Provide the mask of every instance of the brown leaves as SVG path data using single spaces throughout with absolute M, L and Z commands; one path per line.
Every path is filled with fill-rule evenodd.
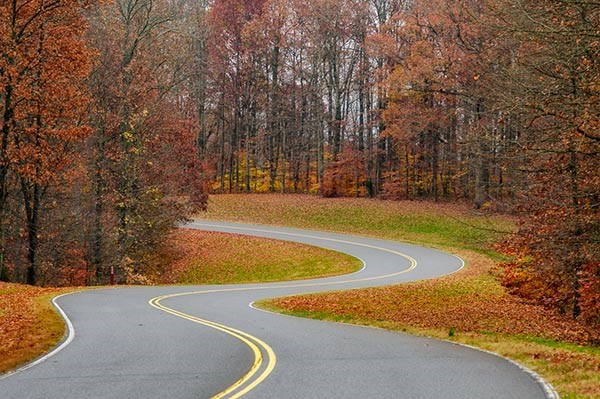
M 39 308 L 40 304 L 36 302 L 36 298 L 51 293 L 59 293 L 59 289 L 46 289 L 15 284 L 0 282 L 0 343 L 0 373 L 37 356 L 60 338 L 55 329 L 51 327 L 51 323 L 47 323 L 46 316 L 40 314 Z
M 164 283 L 187 283 L 192 284 L 213 283 L 217 284 L 289 280 L 349 273 L 357 270 L 360 266 L 360 262 L 345 255 L 319 248 L 294 243 L 248 236 L 180 229 L 170 239 L 177 257 L 161 277 L 160 281 Z
M 441 279 L 387 287 L 277 299 L 273 304 L 286 310 L 329 314 L 339 317 L 362 321 L 388 321 L 397 329 L 413 327 L 446 331 L 455 330 L 462 333 L 479 332 L 530 336 L 579 343 L 597 342 L 600 338 L 599 332 L 587 329 L 582 325 L 559 314 L 521 300 L 508 294 L 488 272 L 493 263 L 484 257 L 477 255 L 467 255 L 470 266 L 457 274 Z

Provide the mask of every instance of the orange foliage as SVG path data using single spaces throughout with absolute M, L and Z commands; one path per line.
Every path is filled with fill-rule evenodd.
M 50 2 L 36 0 L 24 2 L 3 2 L 0 6 L 0 106 L 2 117 L 0 121 L 0 252 L 0 275 L 4 270 L 6 216 L 5 212 L 16 190 L 17 182 L 22 202 L 18 205 L 25 216 L 23 227 L 27 234 L 27 283 L 37 284 L 37 275 L 41 227 L 49 212 L 44 204 L 53 186 L 59 185 L 66 171 L 78 161 L 78 147 L 92 130 L 81 121 L 87 116 L 89 98 L 86 87 L 86 80 L 91 70 L 91 51 L 87 46 L 84 10 L 92 3 L 88 0 L 70 0 Z
M 338 160 L 328 164 L 320 186 L 320 194 L 324 197 L 341 197 L 364 196 L 366 192 L 364 185 L 367 177 L 364 169 L 365 158 L 363 153 L 353 149 L 352 145 L 344 145 L 342 152 L 338 156 Z
M 582 319 L 593 325 L 600 325 L 600 262 L 590 262 L 583 265 L 582 271 L 581 286 L 579 291 L 581 296 Z

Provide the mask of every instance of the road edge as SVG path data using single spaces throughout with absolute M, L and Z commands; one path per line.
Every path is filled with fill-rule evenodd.
M 492 351 L 480 348 L 467 344 L 460 343 L 447 340 L 441 340 L 447 342 L 464 347 L 482 352 L 495 356 L 505 360 L 514 365 L 520 369 L 534 380 L 543 391 L 547 399 L 561 399 L 558 393 L 550 383 L 546 381 L 543 377 L 531 369 L 524 365 L 514 360 L 502 355 Z
M 542 390 L 547 399 L 561 399 L 558 393 L 550 383 L 545 380 L 542 376 L 526 366 L 512 359 L 492 351 L 470 345 L 439 338 L 423 335 L 416 335 L 401 331 L 397 331 L 375 326 L 364 325 L 338 321 L 314 319 L 306 317 L 296 316 L 264 309 L 255 305 L 256 300 L 248 304 L 249 307 L 257 311 L 263 312 L 283 317 L 312 320 L 323 322 L 342 324 L 356 327 L 388 331 L 408 335 L 445 342 L 481 352 L 500 358 L 512 364 L 517 367 L 535 381 L 535 382 Z
M 63 320 L 66 326 L 66 330 L 65 333 L 61 339 L 50 351 L 32 360 L 17 368 L 0 375 L 0 380 L 4 379 L 29 369 L 47 360 L 57 354 L 71 343 L 75 337 L 75 330 L 71 321 L 62 308 L 58 305 L 57 300 L 65 296 L 81 292 L 80 290 L 59 295 L 52 298 L 51 302 L 54 307 Z

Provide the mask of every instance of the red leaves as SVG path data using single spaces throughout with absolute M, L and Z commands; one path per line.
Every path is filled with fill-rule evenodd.
M 353 197 L 364 196 L 368 193 L 363 183 L 367 177 L 365 171 L 366 158 L 361 151 L 357 151 L 349 145 L 345 145 L 340 153 L 337 160 L 328 164 L 319 189 L 320 193 L 323 197 Z
M 577 215 L 567 207 L 552 206 L 546 202 L 528 204 L 533 214 L 528 218 L 524 218 L 517 235 L 509 237 L 500 249 L 517 260 L 505 265 L 502 283 L 514 293 L 518 295 L 556 309 L 575 318 L 579 318 L 593 327 L 600 325 L 600 278 L 598 262 L 599 250 L 594 238 L 600 222 L 594 215 L 594 210 L 582 208 Z M 534 209 L 542 204 L 546 207 Z
M 582 319 L 591 324 L 596 326 L 600 325 L 600 262 L 590 262 L 583 265 L 581 275 L 581 285 L 579 291 L 581 298 L 580 304 L 581 306 L 581 315 Z

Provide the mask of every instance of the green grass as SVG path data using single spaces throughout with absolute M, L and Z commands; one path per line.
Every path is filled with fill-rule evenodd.
M 552 348 L 574 352 L 578 352 L 595 356 L 600 356 L 600 347 L 592 346 L 587 346 L 575 344 L 567 342 L 563 342 L 554 340 L 531 336 L 525 336 L 516 336 L 520 340 L 541 345 Z
M 348 255 L 326 249 L 290 242 L 240 235 L 201 231 L 189 229 L 179 229 L 172 239 L 172 245 L 180 256 L 162 276 L 160 283 L 189 284 L 231 284 L 284 281 L 321 277 L 352 273 L 362 268 L 362 261 Z
M 209 211 L 196 216 L 200 218 L 286 226 L 356 234 L 446 248 L 460 248 L 497 256 L 489 246 L 502 236 L 502 232 L 514 231 L 515 222 L 510 218 L 491 214 L 477 213 L 465 206 L 424 202 L 407 202 L 372 200 L 361 198 L 349 198 L 327 199 L 306 195 L 282 195 L 252 194 L 243 196 L 235 195 L 218 195 L 209 197 Z
M 294 252 L 295 259 L 285 258 L 286 252 L 278 252 L 279 256 L 266 260 L 257 260 L 253 256 L 249 256 L 243 261 L 236 260 L 222 261 L 215 265 L 209 266 L 205 259 L 201 258 L 192 263 L 188 271 L 184 274 L 179 282 L 181 284 L 235 284 L 261 282 L 270 282 L 296 280 L 349 273 L 359 270 L 361 266 L 360 261 L 348 256 L 341 254 L 335 256 L 327 255 L 311 254 L 311 258 L 303 258 Z M 227 270 L 218 274 L 216 270 Z M 211 272 L 206 271 L 210 266 Z M 312 258 L 313 255 L 320 258 Z

